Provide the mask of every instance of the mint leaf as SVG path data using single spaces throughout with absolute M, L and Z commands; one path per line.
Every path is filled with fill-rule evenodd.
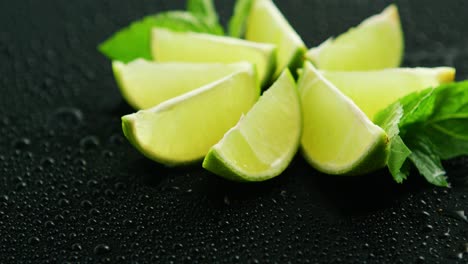
M 403 116 L 403 108 L 399 101 L 393 104 L 380 113 L 378 113 L 374 119 L 374 123 L 378 125 L 385 130 L 390 140 L 399 134 L 399 125 Z
M 390 107 L 386 109 L 385 114 L 381 114 L 377 116 L 374 122 L 385 130 L 389 138 L 390 142 L 390 152 L 389 157 L 387 162 L 387 166 L 390 172 L 397 183 L 401 183 L 407 178 L 409 171 L 405 165 L 410 154 L 411 154 L 411 150 L 407 147 L 399 135 L 399 124 L 403 115 L 403 108 L 399 102 L 397 102 Z
M 407 147 L 403 141 L 400 136 L 395 136 L 390 142 L 390 152 L 389 157 L 387 162 L 387 166 L 390 172 L 397 183 L 401 183 L 407 179 L 409 171 L 405 165 L 408 165 L 407 161 L 408 157 L 412 154 L 412 151 Z
M 143 19 L 134 22 L 127 27 L 119 31 L 98 46 L 99 51 L 112 60 L 119 60 L 126 63 L 138 58 L 152 59 L 150 48 L 150 32 L 153 27 L 162 27 L 177 31 L 189 31 L 211 33 L 215 33 L 215 31 L 202 20 L 188 12 L 182 11 L 170 11 L 156 15 L 144 17 Z
M 462 82 L 445 85 L 431 91 L 430 97 L 424 95 L 421 99 L 423 107 L 418 110 L 420 114 L 407 117 L 405 122 L 400 124 L 401 129 L 405 131 L 409 131 L 418 129 L 420 134 L 423 134 L 430 138 L 436 152 L 442 160 L 453 158 L 462 155 L 468 155 L 468 82 Z M 414 129 L 412 125 L 418 125 Z
M 440 158 L 436 152 L 435 147 L 432 143 L 430 139 L 424 135 L 417 133 L 419 134 L 408 139 L 412 152 L 409 157 L 409 158 L 413 163 L 419 171 L 426 179 L 429 182 L 437 186 L 445 187 L 449 186 Z
M 437 151 L 442 160 L 445 160 L 453 158 L 464 155 L 468 155 L 468 139 L 461 136 L 459 137 L 456 135 L 467 135 L 466 128 L 467 119 L 461 120 L 453 120 L 453 125 L 448 125 L 451 123 L 450 121 L 444 122 L 440 126 L 434 125 L 426 127 L 424 132 L 427 136 L 431 138 L 432 143 L 437 147 Z M 450 129 L 455 130 L 459 130 L 454 133 L 451 132 Z M 466 132 L 462 134 L 464 130 Z M 450 127 L 446 129 L 445 127 Z
M 237 0 L 234 8 L 234 12 L 229 22 L 229 35 L 233 37 L 239 37 L 237 38 L 243 37 L 243 36 L 245 32 L 245 25 L 251 9 L 253 2 L 253 0 Z
M 399 181 L 405 176 L 399 175 L 399 166 L 406 163 L 408 157 L 419 171 L 429 182 L 438 186 L 448 186 L 441 160 L 448 159 L 463 155 L 468 155 L 468 81 L 443 85 L 437 88 L 431 88 L 411 94 L 399 100 L 376 115 L 375 122 L 380 125 L 390 134 L 395 132 L 394 123 L 401 108 L 403 113 L 398 121 L 399 135 L 403 141 L 393 144 L 399 140 L 395 136 L 391 141 L 391 154 L 387 165 L 395 180 Z M 403 145 L 407 146 L 406 151 Z
M 188 0 L 187 5 L 187 10 L 194 15 L 203 20 L 210 28 L 212 34 L 223 35 L 224 31 L 222 27 L 219 23 L 218 16 L 214 5 L 212 0 Z

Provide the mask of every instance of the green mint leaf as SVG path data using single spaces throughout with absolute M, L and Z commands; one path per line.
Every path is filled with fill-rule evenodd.
M 424 133 L 430 138 L 432 143 L 434 144 L 439 155 L 443 160 L 452 158 L 463 155 L 468 155 L 468 82 L 461 82 L 442 86 L 435 91 L 434 110 L 432 114 L 425 122 L 423 127 Z
M 448 186 L 441 160 L 449 159 L 462 155 L 468 155 L 468 81 L 456 83 L 446 84 L 436 88 L 431 88 L 411 94 L 399 100 L 376 115 L 375 122 L 383 127 L 389 133 L 395 134 L 394 121 L 399 108 L 403 109 L 403 114 L 398 123 L 402 143 L 409 147 L 406 151 L 403 146 L 393 145 L 396 138 L 391 139 L 391 155 L 387 165 L 396 181 L 400 180 L 398 173 L 399 166 L 408 157 L 419 171 L 429 182 L 438 186 Z
M 373 122 L 378 125 L 385 130 L 390 140 L 395 136 L 399 135 L 399 125 L 404 112 L 403 113 L 403 108 L 400 102 L 396 102 L 389 107 L 383 111 L 377 114 Z
M 245 32 L 245 25 L 251 9 L 254 0 L 237 0 L 234 8 L 234 12 L 229 22 L 229 35 L 233 37 L 239 37 L 237 38 L 243 37 L 243 36 Z
M 429 138 L 419 133 L 417 135 L 413 135 L 412 137 L 408 139 L 412 152 L 409 157 L 409 158 L 413 163 L 419 171 L 426 179 L 429 182 L 437 186 L 444 187 L 450 187 L 447 181 L 446 174 L 442 166 L 440 158 L 435 150 L 435 146 L 434 146 Z
M 414 124 L 422 122 L 426 122 L 431 115 L 433 111 L 435 98 L 434 95 L 434 88 L 430 88 L 417 93 L 411 94 L 401 99 L 399 103 L 403 108 L 403 115 L 400 122 L 399 126 L 401 131 L 405 133 L 407 127 Z
M 110 59 L 115 60 L 119 60 L 126 63 L 138 58 L 152 59 L 150 48 L 150 32 L 153 27 L 162 27 L 177 31 L 189 31 L 209 33 L 214 33 L 213 31 L 206 23 L 190 13 L 182 11 L 170 11 L 154 15 L 145 17 L 142 19 L 134 22 L 127 27 L 119 31 L 98 46 L 99 51 L 105 55 Z
M 389 171 L 397 183 L 401 183 L 407 178 L 409 171 L 405 165 L 408 165 L 407 160 L 410 154 L 411 154 L 411 150 L 407 147 L 399 135 L 399 124 L 403 115 L 403 108 L 399 102 L 397 102 L 390 107 L 386 109 L 386 111 L 376 116 L 374 122 L 385 130 L 389 138 L 390 142 L 390 152 L 387 164 Z
M 212 34 L 223 35 L 224 31 L 222 27 L 219 23 L 219 19 L 214 5 L 212 0 L 188 0 L 187 5 L 187 10 L 191 13 L 204 21 L 210 28 Z
M 400 136 L 395 136 L 390 142 L 390 152 L 389 157 L 387 162 L 387 166 L 390 172 L 397 183 L 402 183 L 405 179 L 406 181 L 409 171 L 406 165 L 406 168 L 404 164 L 408 165 L 407 160 L 410 156 L 412 152 L 404 143 Z
M 453 120 L 452 125 L 448 125 L 452 122 L 442 122 L 444 123 L 439 125 L 441 126 L 433 125 L 425 127 L 424 132 L 427 136 L 431 138 L 432 143 L 436 146 L 438 153 L 442 160 L 445 160 L 457 157 L 463 155 L 468 155 L 468 139 L 464 138 L 462 135 L 466 136 L 468 132 L 466 127 L 468 120 L 466 119 L 464 120 Z M 459 130 L 455 132 L 457 133 L 452 133 L 449 129 L 455 130 Z M 457 134 L 461 136 L 459 138 Z M 463 135 L 463 131 L 465 131 Z

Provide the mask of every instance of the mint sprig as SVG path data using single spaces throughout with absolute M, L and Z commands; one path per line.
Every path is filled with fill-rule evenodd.
M 223 35 L 224 33 L 223 27 L 220 24 L 218 15 L 212 0 L 187 0 L 187 9 L 189 12 L 205 22 L 210 28 L 210 33 L 219 35 Z
M 249 14 L 252 6 L 253 4 L 253 0 L 237 0 L 235 4 L 234 9 L 233 16 L 230 18 L 228 27 L 230 36 L 239 38 L 244 36 L 246 23 Z
M 151 59 L 150 42 L 151 29 L 155 27 L 167 28 L 174 31 L 184 32 L 189 31 L 219 35 L 224 34 L 222 27 L 218 24 L 218 18 L 212 0 L 194 0 L 188 2 L 188 7 L 189 11 L 173 11 L 163 12 L 156 15 L 151 15 L 134 22 L 117 32 L 98 46 L 98 50 L 110 59 L 124 62 L 128 62 L 138 58 Z
M 413 164 L 426 179 L 430 183 L 438 186 L 449 187 L 441 161 L 468 154 L 468 81 L 443 85 L 437 88 L 431 88 L 418 92 L 413 93 L 399 100 L 385 109 L 378 113 L 374 121 L 389 133 L 390 143 L 390 155 L 387 166 L 394 179 L 400 183 L 407 178 L 409 162 Z

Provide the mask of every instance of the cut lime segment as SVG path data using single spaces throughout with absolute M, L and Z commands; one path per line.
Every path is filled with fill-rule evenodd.
M 319 69 L 341 71 L 351 71 L 368 70 L 398 67 L 401 63 L 404 46 L 403 34 L 397 7 L 394 5 L 390 5 L 381 13 L 364 20 L 361 24 L 336 38 L 327 40 L 319 46 L 308 51 L 306 57 L 314 63 Z
M 176 165 L 190 163 L 202 159 L 211 147 L 223 137 L 224 133 L 236 124 L 242 114 L 247 113 L 259 97 L 260 89 L 256 80 L 255 73 L 252 69 L 248 71 L 241 71 L 187 93 L 164 102 L 153 108 L 122 117 L 122 125 L 125 136 L 135 147 L 147 157 L 158 162 L 169 165 Z
M 117 61 L 112 62 L 113 71 L 122 95 L 129 104 L 136 109 L 147 109 L 155 106 L 167 100 L 205 85 L 238 71 L 252 69 L 251 63 L 244 62 L 231 64 L 209 63 L 185 63 L 181 62 L 167 63 L 150 62 L 143 59 L 138 59 L 127 64 Z
M 284 171 L 296 153 L 299 144 L 302 122 L 301 111 L 298 94 L 294 80 L 288 69 L 279 78 L 262 96 L 245 117 L 240 120 L 238 124 L 226 133 L 221 141 L 211 148 L 203 163 L 203 167 L 227 179 L 238 181 L 263 181 L 275 177 Z
M 160 28 L 154 28 L 152 34 L 152 54 L 154 59 L 159 62 L 179 61 L 180 62 L 206 62 L 233 63 L 243 61 L 248 61 L 256 66 L 260 82 L 264 83 L 269 79 L 275 68 L 275 60 L 276 46 L 269 44 L 257 43 L 230 37 L 224 37 L 192 32 L 176 32 Z
M 291 26 L 282 14 L 271 0 L 254 0 L 246 25 L 246 31 L 245 38 L 248 40 L 258 42 L 275 44 L 278 48 L 277 53 L 277 67 L 274 75 L 275 77 L 279 76 L 284 69 L 288 66 L 294 73 L 296 68 L 302 66 L 304 55 L 306 51 L 306 46 L 298 34 Z
M 455 69 L 447 67 L 439 67 L 437 68 L 399 68 L 376 71 L 352 72 L 344 72 L 322 71 L 324 77 L 331 82 L 347 96 L 352 99 L 361 110 L 372 120 L 377 112 L 385 108 L 398 99 L 412 92 L 431 87 L 436 87 L 444 83 L 453 82 L 455 75 Z
M 347 97 L 343 94 L 331 83 L 322 76 L 311 64 L 307 62 L 299 80 L 298 87 L 300 93 L 303 112 L 303 131 L 301 143 L 305 158 L 318 170 L 330 174 L 345 174 L 352 175 L 366 173 L 385 166 L 388 154 L 388 138 L 384 130 L 372 123 L 360 109 Z

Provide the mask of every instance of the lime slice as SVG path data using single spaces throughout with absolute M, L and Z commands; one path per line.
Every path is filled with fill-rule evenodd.
M 122 95 L 130 105 L 136 109 L 147 109 L 165 101 L 215 81 L 240 70 L 248 70 L 252 67 L 250 63 L 245 62 L 231 64 L 209 63 L 185 63 L 181 62 L 167 63 L 150 62 L 143 59 L 138 59 L 127 64 L 117 61 L 112 62 L 114 74 Z
M 277 65 L 274 77 L 278 77 L 287 66 L 295 73 L 295 69 L 302 66 L 304 55 L 306 51 L 306 46 L 300 37 L 271 0 L 253 0 L 254 2 L 247 20 L 245 38 L 248 40 L 258 42 L 275 44 L 278 48 L 277 53 Z
M 336 38 L 327 40 L 319 46 L 308 51 L 306 57 L 314 63 L 319 69 L 328 70 L 346 71 L 355 70 L 368 70 L 398 67 L 400 65 L 403 53 L 404 44 L 402 31 L 397 6 L 391 5 L 381 13 L 364 20 L 361 24 Z
M 331 83 L 322 76 L 311 64 L 307 62 L 299 80 L 298 87 L 300 93 L 303 112 L 303 131 L 301 143 L 305 158 L 318 170 L 330 174 L 347 174 L 352 175 L 366 173 L 385 166 L 388 154 L 388 138 L 383 129 L 372 123 L 360 109 L 347 97 L 343 94 Z
M 227 179 L 238 181 L 263 181 L 275 177 L 284 171 L 296 153 L 299 143 L 302 125 L 299 98 L 294 80 L 288 69 L 279 78 L 262 96 L 245 117 L 241 119 L 237 125 L 227 132 L 221 141 L 211 148 L 203 163 L 203 167 Z
M 270 77 L 275 68 L 275 57 L 276 49 L 274 45 L 261 43 L 257 43 L 230 37 L 218 36 L 208 34 L 189 32 L 174 32 L 166 29 L 156 28 L 152 32 L 152 54 L 154 59 L 159 62 L 179 61 L 180 62 L 206 62 L 233 63 L 243 61 L 248 61 L 256 66 L 260 82 L 265 83 Z
M 412 92 L 431 87 L 435 87 L 441 84 L 454 81 L 455 69 L 447 67 L 439 67 L 437 68 L 403 68 L 389 69 L 377 71 L 351 72 L 344 72 L 322 71 L 324 77 L 331 82 L 346 95 L 353 100 L 360 109 L 372 120 L 375 114 L 389 105 L 398 99 Z
M 176 165 L 190 163 L 201 159 L 207 154 L 209 149 L 223 137 L 224 133 L 236 124 L 242 114 L 247 113 L 259 97 L 260 89 L 256 81 L 255 71 L 251 68 L 250 70 L 237 72 L 205 86 L 164 102 L 153 108 L 122 117 L 122 123 L 123 131 L 128 140 L 141 152 L 147 157 L 158 162 L 169 165 Z

